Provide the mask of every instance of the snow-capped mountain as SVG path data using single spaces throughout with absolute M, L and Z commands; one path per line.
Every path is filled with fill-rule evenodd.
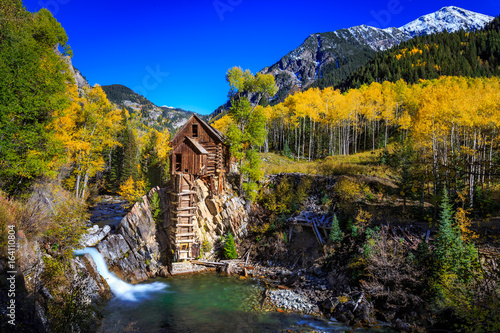
M 261 73 L 271 73 L 275 78 L 276 83 L 279 89 L 277 97 L 281 101 L 291 90 L 307 86 L 327 73 L 334 73 L 339 80 L 345 79 L 351 72 L 364 64 L 373 57 L 376 52 L 389 49 L 410 38 L 410 37 L 397 28 L 381 29 L 365 25 L 361 25 L 345 29 L 341 29 L 331 32 L 311 34 L 300 46 L 290 52 L 273 65 L 263 69 Z
M 365 25 L 356 26 L 331 32 L 310 34 L 300 46 L 290 52 L 273 65 L 264 68 L 260 72 L 265 74 L 272 73 L 279 89 L 274 101 L 282 101 L 290 92 L 307 87 L 320 78 L 330 86 L 336 85 L 345 79 L 352 73 L 372 59 L 377 52 L 387 50 L 400 43 L 416 36 L 436 33 L 445 30 L 452 32 L 462 29 L 467 30 L 473 30 L 481 28 L 494 19 L 493 17 L 473 12 L 453 6 L 445 7 L 434 13 L 423 16 L 399 28 L 393 27 L 381 29 Z M 220 107 L 214 112 L 213 116 L 223 111 L 229 104 Z
M 493 17 L 473 12 L 453 6 L 445 7 L 434 13 L 423 16 L 399 28 L 394 27 L 383 29 L 362 25 L 331 32 L 311 34 L 298 48 L 294 49 L 272 66 L 264 68 L 261 72 L 274 74 L 279 90 L 277 99 L 281 100 L 296 87 L 306 87 L 321 77 L 329 76 L 330 84 L 335 84 L 345 78 L 352 72 L 372 58 L 376 52 L 387 50 L 400 43 L 416 36 L 441 32 L 445 30 L 452 32 L 462 29 L 473 30 L 481 28 L 494 19 Z
M 419 18 L 399 28 L 402 31 L 412 37 L 420 35 L 426 35 L 445 31 L 454 32 L 462 29 L 467 30 L 475 30 L 483 27 L 494 19 L 493 17 L 486 15 L 477 13 L 454 6 L 449 6 L 443 8 L 436 12 L 422 16 Z

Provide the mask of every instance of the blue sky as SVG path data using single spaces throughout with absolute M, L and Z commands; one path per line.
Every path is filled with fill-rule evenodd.
M 217 0 L 184 1 L 164 0 L 153 1 L 149 0 L 23 0 L 25 7 L 30 11 L 36 11 L 43 7 L 50 10 L 66 30 L 74 53 L 73 63 L 86 77 L 91 84 L 122 84 L 144 95 L 155 104 L 172 106 L 207 114 L 225 102 L 229 88 L 225 78 L 226 70 L 236 65 L 255 72 L 273 64 L 290 51 L 298 46 L 312 33 L 331 31 L 356 25 L 367 24 L 380 27 L 401 26 L 421 16 L 451 5 L 493 16 L 500 14 L 500 0 L 432 0 L 421 0 L 324 1 L 310 0 L 305 1 Z

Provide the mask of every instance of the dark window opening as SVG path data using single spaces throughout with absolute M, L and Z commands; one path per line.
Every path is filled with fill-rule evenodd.
M 197 138 L 198 136 L 198 126 L 197 124 L 193 124 L 192 127 L 192 136 L 193 138 Z
M 176 154 L 175 169 L 175 171 L 180 172 L 181 172 L 182 168 L 182 155 L 180 154 Z

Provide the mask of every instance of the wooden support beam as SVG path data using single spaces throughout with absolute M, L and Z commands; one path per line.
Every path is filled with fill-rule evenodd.
M 315 219 L 314 219 L 310 222 L 312 222 L 313 230 L 320 244 L 323 244 L 324 243 L 322 238 L 317 228 L 315 221 Z
M 179 207 L 178 209 L 174 211 L 173 209 L 172 212 L 182 211 L 193 210 L 198 208 L 196 207 Z
M 194 191 L 182 191 L 184 192 L 175 193 L 171 193 L 178 196 L 185 196 L 195 194 L 197 193 Z
M 193 243 L 196 241 L 192 239 L 188 239 L 190 240 L 176 240 L 175 242 L 176 244 L 185 243 Z
M 175 235 L 177 236 L 175 237 L 184 237 L 193 236 L 196 234 L 194 233 L 179 233 Z
M 186 217 L 195 217 L 196 215 L 197 214 L 184 213 L 181 213 L 177 214 L 178 219 L 179 218 Z

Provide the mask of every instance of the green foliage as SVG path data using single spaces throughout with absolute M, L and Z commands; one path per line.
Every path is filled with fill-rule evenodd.
M 291 151 L 287 140 L 285 143 L 285 145 L 283 151 L 283 155 L 291 159 L 292 157 L 292 151 Z
M 353 223 L 352 219 L 349 219 L 347 225 L 347 229 L 351 234 L 351 236 L 355 238 L 359 235 L 357 226 Z
M 160 203 L 160 199 L 158 193 L 157 191 L 153 192 L 151 199 L 151 209 L 154 220 L 158 223 L 159 222 L 158 219 L 160 215 L 161 211 Z
M 238 256 L 236 249 L 235 242 L 233 235 L 229 232 L 226 236 L 224 240 L 223 254 L 226 259 L 236 259 Z
M 252 92 L 259 102 L 262 97 L 268 98 L 272 96 L 276 93 L 277 89 L 272 75 L 267 75 L 258 74 L 254 76 L 249 70 L 243 71 L 240 67 L 235 67 L 228 70 L 226 77 L 231 89 L 229 95 L 231 99 L 231 107 L 228 113 L 234 122 L 229 128 L 227 135 L 231 146 L 231 153 L 240 162 L 240 190 L 244 190 L 248 199 L 255 200 L 256 196 L 256 183 L 262 176 L 262 172 L 260 169 L 260 160 L 255 149 L 263 144 L 266 136 L 266 131 L 265 127 L 266 121 L 262 106 L 252 105 L 248 98 L 248 94 Z M 243 177 L 249 178 L 249 184 L 243 187 Z
M 484 29 L 472 32 L 460 31 L 452 33 L 445 32 L 426 36 L 419 36 L 399 44 L 398 46 L 386 51 L 377 53 L 373 59 L 349 76 L 341 85 L 344 89 L 356 88 L 364 84 L 387 81 L 395 82 L 402 79 L 411 84 L 416 83 L 423 79 L 435 79 L 441 76 L 489 77 L 500 75 L 500 49 L 498 41 L 500 37 L 500 31 L 498 24 L 492 23 Z
M 154 131 L 150 133 L 145 146 L 142 150 L 140 158 L 141 171 L 142 171 L 144 177 L 147 181 L 148 185 L 147 187 L 161 186 L 165 186 L 165 170 L 162 165 L 155 149 L 158 132 Z
M 337 244 L 341 242 L 343 238 L 344 235 L 341 229 L 340 230 L 339 222 L 335 213 L 333 216 L 331 228 L 329 238 L 330 236 L 330 240 L 335 244 Z
M 124 184 L 131 176 L 134 181 L 140 180 L 140 176 L 138 166 L 140 162 L 139 159 L 139 144 L 137 136 L 133 129 L 131 121 L 127 116 L 127 112 L 122 109 L 122 128 L 117 138 L 120 145 L 114 148 L 111 153 L 111 167 L 110 171 L 106 176 L 106 181 L 107 189 L 112 192 L 117 193 L 119 189 L 120 185 Z
M 482 278 L 482 271 L 479 263 L 477 251 L 472 243 L 468 244 L 462 240 L 460 226 L 453 220 L 453 208 L 449 200 L 447 190 L 445 189 L 442 197 L 441 210 L 438 233 L 435 245 L 435 259 L 433 288 L 436 294 L 439 306 L 444 307 L 450 306 L 458 309 L 461 307 L 470 305 L 471 300 L 470 295 L 467 290 L 467 285 L 474 281 L 480 281 Z
M 54 47 L 59 44 L 63 52 L 70 53 L 65 32 L 61 26 L 45 8 L 33 14 L 26 11 L 20 1 L 11 0 L 0 1 L 0 147 L 0 186 L 10 194 L 25 191 L 35 178 L 45 175 L 53 176 L 56 170 L 50 165 L 52 161 L 63 156 L 59 143 L 53 139 L 52 132 L 46 128 L 51 120 L 54 110 L 62 110 L 70 103 L 66 94 L 66 83 L 72 80 L 67 66 L 63 59 L 54 52 Z

